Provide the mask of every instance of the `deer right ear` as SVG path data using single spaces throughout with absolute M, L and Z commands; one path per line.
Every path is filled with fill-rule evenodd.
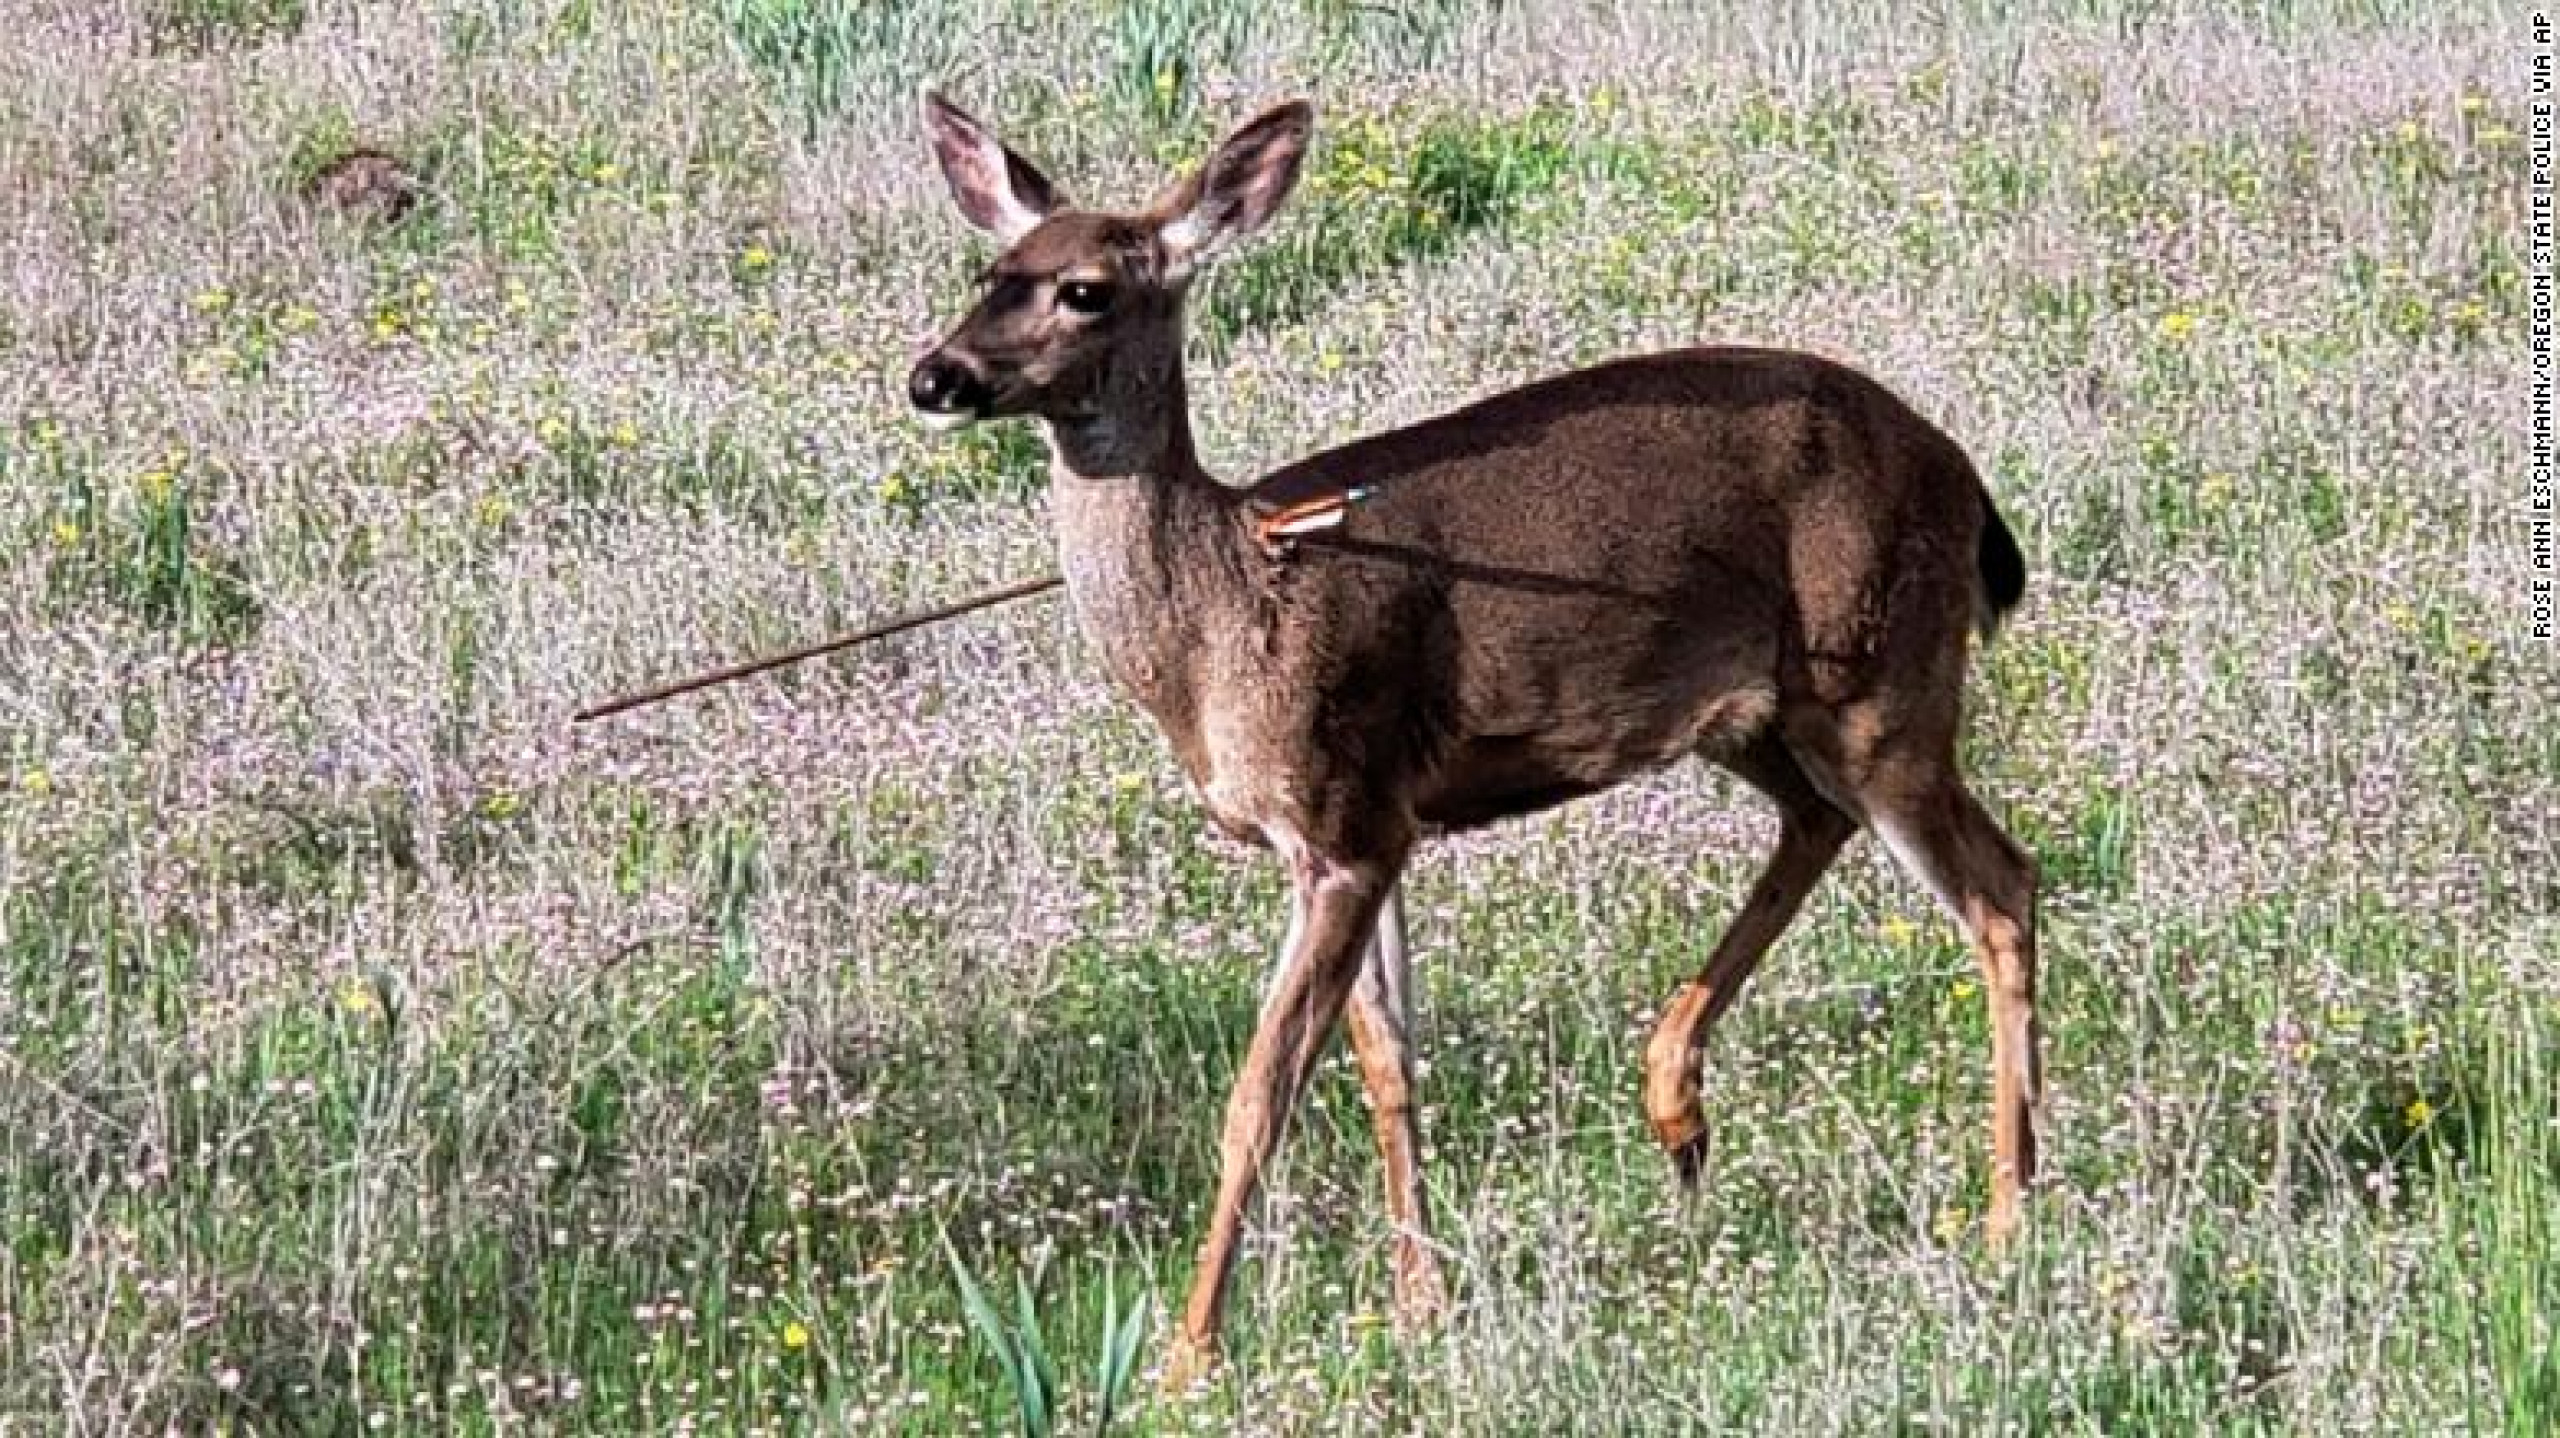
M 1016 242 L 1063 202 L 1054 186 L 1035 166 L 1003 144 L 988 128 L 934 91 L 927 91 L 924 97 L 925 118 L 935 156 L 959 209 L 971 223 L 1007 246 Z
M 1276 213 L 1293 188 L 1313 133 L 1313 107 L 1301 99 L 1270 108 L 1232 133 L 1201 169 L 1169 190 L 1153 207 L 1161 240 L 1177 277 L 1188 274 L 1226 245 L 1260 228 Z

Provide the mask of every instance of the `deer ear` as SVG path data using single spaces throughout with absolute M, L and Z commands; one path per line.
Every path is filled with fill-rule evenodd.
M 1035 166 L 1003 144 L 988 128 L 937 93 L 928 90 L 924 97 L 925 118 L 934 154 L 959 209 L 972 224 L 1009 246 L 1063 203 L 1056 189 Z
M 1303 100 L 1288 102 L 1263 112 L 1230 135 L 1202 168 L 1168 190 L 1152 208 L 1159 235 L 1177 277 L 1188 274 L 1228 244 L 1260 228 L 1275 214 L 1292 190 L 1312 136 L 1314 112 Z

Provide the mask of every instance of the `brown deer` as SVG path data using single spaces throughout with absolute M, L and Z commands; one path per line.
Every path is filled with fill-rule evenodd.
M 1768 795 L 1782 816 L 1775 852 L 1701 972 L 1674 993 L 1645 1053 L 1644 1111 L 1685 1184 L 1695 1184 L 1708 1135 L 1699 1089 L 1703 1040 L 1849 837 L 1869 827 L 1954 916 L 1977 951 L 1990 1000 L 1994 1090 L 1991 1237 L 2006 1240 L 2033 1170 L 2038 1076 L 2032 862 L 1967 791 L 1955 757 L 1970 630 L 1988 633 L 2025 587 L 2022 555 L 1960 447 L 1874 381 L 1823 358 L 1766 349 L 1702 348 L 1602 363 L 1310 457 L 1239 490 L 1213 480 L 1194 453 L 1182 365 L 1184 293 L 1205 261 L 1267 222 L 1291 191 L 1313 129 L 1305 102 L 1273 107 L 1234 132 L 1200 169 L 1133 214 L 1078 210 L 1030 163 L 941 96 L 925 97 L 932 147 L 962 214 L 1005 246 L 969 315 L 911 373 L 912 404 L 938 426 L 1020 416 L 1044 421 L 1053 450 L 1053 519 L 1074 615 L 1112 677 L 1154 717 L 1214 823 L 1277 851 L 1293 880 L 1292 920 L 1225 1115 L 1221 1178 L 1171 1369 L 1177 1379 L 1212 1361 L 1247 1207 L 1314 1061 L 1346 1015 L 1383 1155 L 1398 1320 L 1432 1320 L 1447 1300 L 1424 1220 L 1397 881 L 1419 839 L 1586 796 L 1694 753 Z

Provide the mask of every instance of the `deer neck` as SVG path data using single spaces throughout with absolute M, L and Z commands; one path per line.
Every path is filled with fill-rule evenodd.
M 1159 403 L 1109 410 L 1091 419 L 1051 421 L 1053 518 L 1069 597 L 1080 626 L 1114 678 L 1155 715 L 1184 751 L 1195 723 L 1201 667 L 1249 622 L 1247 534 L 1240 496 L 1205 473 L 1193 446 L 1182 379 L 1177 369 Z

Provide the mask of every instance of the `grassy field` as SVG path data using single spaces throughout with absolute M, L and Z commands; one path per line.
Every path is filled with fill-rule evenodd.
M 1099 683 L 1061 608 L 1044 601 L 585 729 L 564 715 L 609 692 L 1050 567 L 1039 440 L 1018 426 L 935 440 L 906 418 L 902 375 L 988 254 L 947 210 L 911 101 L 944 83 L 1089 201 L 1134 203 L 1259 99 L 1311 94 L 1321 139 L 1294 210 L 1198 293 L 1193 388 L 1211 468 L 1231 476 L 1595 357 L 1712 338 L 1813 348 L 1875 372 L 1971 449 L 2029 552 L 2029 601 L 1976 670 L 1970 750 L 1980 792 L 2044 864 L 2049 1183 L 2014 1262 L 1983 1252 L 1988 1040 L 1973 962 L 1919 892 L 1862 843 L 1813 901 L 1710 1052 L 1713 1176 L 1684 1209 L 1636 1103 L 1642 1036 L 1754 875 L 1775 824 L 1748 793 L 1694 768 L 1425 855 L 1413 876 L 1430 1183 L 1460 1311 L 1430 1342 L 1394 1341 L 1374 1155 L 1347 1053 L 1320 1075 L 1248 1249 L 1223 1382 L 1120 1415 L 1128 1432 L 2552 1432 L 2560 1415 L 2560 659 L 2523 635 L 2523 29 L 2504 9 L 2403 0 L 1504 5 L 1104 0 L 16 0 L 0 99 L 0 1434 L 997 1433 L 1016 1419 L 943 1244 L 1010 1307 L 1021 1277 L 1087 1428 L 1107 1291 L 1144 1301 L 1155 1355 L 1207 1204 L 1217 1116 L 1283 916 L 1275 867 L 1208 839 L 1154 733 Z M 429 196 L 392 227 L 313 213 L 298 185 L 351 142 L 413 158 Z

